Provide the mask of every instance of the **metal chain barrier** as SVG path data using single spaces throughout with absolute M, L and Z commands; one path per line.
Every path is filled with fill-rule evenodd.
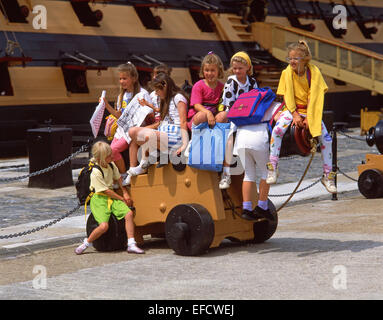
M 341 131 L 338 131 L 336 132 L 350 139 L 361 141 L 367 142 L 366 141 L 366 137 L 362 138 L 351 136 Z M 338 171 L 347 178 L 355 182 L 358 182 L 358 180 L 351 177 L 345 173 L 338 167 L 337 166 L 337 171 Z
M 0 183 L 7 183 L 9 182 L 21 180 L 43 174 L 55 169 L 65 164 L 75 157 L 79 154 L 87 150 L 90 144 L 89 140 L 87 143 L 80 147 L 80 149 L 65 159 L 51 166 L 41 170 L 31 173 L 30 174 L 17 177 L 7 178 L 0 178 Z
M 0 179 L 0 182 L 8 182 L 25 179 L 31 177 L 48 172 L 55 169 L 68 162 L 76 156 L 81 153 L 87 150 L 91 142 L 89 140 L 87 143 L 80 147 L 80 149 L 65 159 L 47 168 L 34 172 L 30 174 L 18 177 Z M 60 217 L 44 225 L 22 232 L 12 234 L 4 235 L 0 235 L 0 239 L 6 239 L 18 237 L 33 233 L 49 227 L 55 224 L 74 213 L 76 211 L 81 207 L 81 204 L 77 204 L 77 206 Z
M 315 181 L 309 185 L 301 189 L 296 191 L 295 193 L 299 193 L 307 190 L 315 185 L 322 180 L 321 179 L 320 177 L 319 179 Z M 293 193 L 286 193 L 284 194 L 270 194 L 267 196 L 272 197 L 284 197 L 289 196 Z
M 36 232 L 46 228 L 55 224 L 65 218 L 69 216 L 79 209 L 81 206 L 81 204 L 77 204 L 77 206 L 65 214 L 58 218 L 46 224 L 39 227 L 34 228 L 26 231 L 17 233 L 5 235 L 0 235 L 0 239 L 6 239 L 18 237 Z
M 351 177 L 345 173 L 338 167 L 337 166 L 337 171 L 338 171 L 347 178 L 353 181 L 358 182 L 358 180 Z
M 341 131 L 338 131 L 336 132 L 351 139 L 358 140 L 358 141 L 362 141 L 366 142 L 366 138 L 362 138 L 351 136 Z

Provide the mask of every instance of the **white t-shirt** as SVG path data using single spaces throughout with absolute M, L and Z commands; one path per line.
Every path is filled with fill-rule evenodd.
M 269 138 L 268 127 L 267 123 L 256 124 L 248 125 L 237 127 L 237 132 L 233 152 L 236 156 L 238 154 L 238 150 L 246 148 L 255 150 L 269 152 Z M 273 102 L 269 108 L 266 111 L 262 121 L 270 121 L 274 113 L 280 105 L 280 103 Z
M 178 93 L 171 100 L 169 105 L 169 109 L 168 116 L 167 114 L 161 124 L 166 124 L 164 123 L 173 124 L 180 126 L 180 119 L 179 112 L 177 106 L 179 102 L 184 102 L 187 106 L 187 100 L 182 94 Z

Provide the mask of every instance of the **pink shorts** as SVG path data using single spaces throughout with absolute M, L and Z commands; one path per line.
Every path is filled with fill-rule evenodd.
M 111 144 L 112 154 L 113 161 L 116 161 L 122 159 L 122 157 L 121 152 L 122 152 L 128 149 L 129 145 L 123 137 L 119 138 L 120 139 L 115 138 L 113 139 Z

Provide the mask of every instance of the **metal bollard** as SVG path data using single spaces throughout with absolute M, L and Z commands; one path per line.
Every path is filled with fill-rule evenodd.
M 31 129 L 27 131 L 27 142 L 29 161 L 29 169 L 30 173 L 40 171 L 57 163 L 71 155 L 72 147 L 72 129 L 68 128 L 40 128 L 38 129 Z M 73 185 L 71 163 L 70 161 L 48 172 L 37 175 L 29 178 L 28 187 L 47 188 L 52 189 L 64 187 Z
M 337 173 L 338 169 L 337 162 L 337 130 L 341 129 L 347 125 L 347 122 L 333 122 L 332 131 L 332 171 L 335 172 L 335 185 L 337 188 Z M 333 194 L 332 195 L 332 200 L 338 200 L 337 193 Z

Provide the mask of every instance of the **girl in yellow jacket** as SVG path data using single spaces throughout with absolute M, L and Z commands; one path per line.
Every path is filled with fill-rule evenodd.
M 328 88 L 318 67 L 310 63 L 311 57 L 310 49 L 305 41 L 301 40 L 299 42 L 290 44 L 287 49 L 289 66 L 282 73 L 277 92 L 277 94 L 283 96 L 286 108 L 281 114 L 272 132 L 270 144 L 270 161 L 267 165 L 268 171 L 267 183 L 272 184 L 276 183 L 278 172 L 278 164 L 281 145 L 283 136 L 292 121 L 298 127 L 304 126 L 308 128 L 313 138 L 317 137 L 321 145 L 321 152 L 323 164 L 323 176 L 321 181 L 329 193 L 337 193 L 334 181 L 335 174 L 331 172 L 332 166 L 332 139 L 327 130 L 322 120 L 324 99 L 324 95 Z

